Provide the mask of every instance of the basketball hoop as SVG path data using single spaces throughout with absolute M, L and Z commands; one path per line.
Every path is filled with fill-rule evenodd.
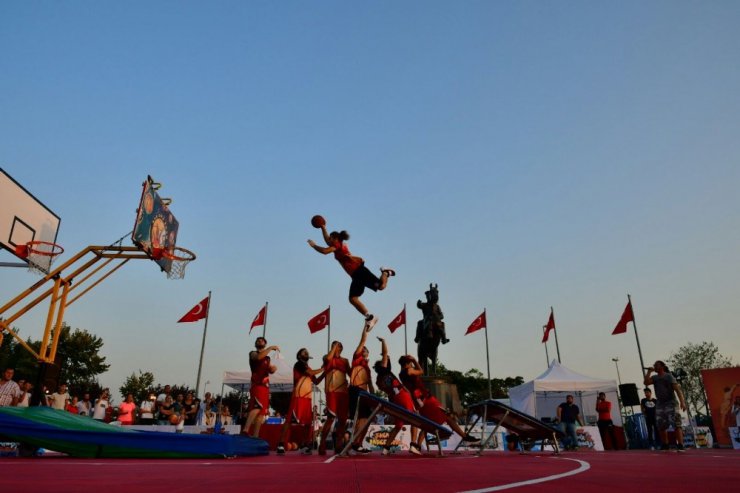
M 50 267 L 56 256 L 60 255 L 64 250 L 61 246 L 51 242 L 39 241 L 30 241 L 25 244 L 20 245 L 16 245 L 15 250 L 16 255 L 21 258 L 27 260 L 29 271 L 40 275 L 45 275 L 49 272 Z
M 175 246 L 171 251 L 163 248 L 153 248 L 151 255 L 154 260 L 166 259 L 171 261 L 171 266 L 167 274 L 168 279 L 183 279 L 185 274 L 185 269 L 190 262 L 196 259 L 195 253 L 184 248 Z

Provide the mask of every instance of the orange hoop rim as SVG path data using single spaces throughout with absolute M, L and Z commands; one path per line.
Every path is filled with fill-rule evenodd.
M 183 247 L 175 246 L 172 251 L 162 248 L 152 248 L 152 257 L 156 260 L 164 258 L 173 261 L 191 261 L 196 259 L 196 254 L 193 252 Z M 174 254 L 176 250 L 179 254 Z
M 16 252 L 19 256 L 26 258 L 31 254 L 49 257 L 54 257 L 64 252 L 63 247 L 55 243 L 51 242 L 36 240 L 27 242 L 25 245 L 16 245 Z M 44 251 L 33 248 L 36 246 L 40 246 L 42 245 L 51 247 L 51 251 Z

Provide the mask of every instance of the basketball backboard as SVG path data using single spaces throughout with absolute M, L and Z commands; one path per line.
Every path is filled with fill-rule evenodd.
M 25 263 L 29 260 L 16 254 L 16 247 L 25 245 L 31 241 L 39 241 L 51 243 L 56 243 L 61 218 L 53 212 L 4 171 L 0 167 L 0 246 L 10 252 Z M 53 257 L 47 256 L 35 259 L 36 268 L 48 274 Z
M 176 245 L 177 235 L 179 224 L 165 202 L 159 195 L 157 191 L 160 185 L 155 182 L 149 175 L 143 185 L 143 189 L 132 236 L 133 243 L 148 254 L 153 255 L 153 249 L 163 249 L 172 251 Z M 169 273 L 172 266 L 172 260 L 164 257 L 154 259 L 163 270 Z

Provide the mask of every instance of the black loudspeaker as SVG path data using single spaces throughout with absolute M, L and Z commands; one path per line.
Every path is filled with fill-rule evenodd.
M 637 388 L 636 384 L 632 383 L 619 385 L 619 394 L 620 394 L 623 406 L 636 406 L 640 405 L 640 399 Z

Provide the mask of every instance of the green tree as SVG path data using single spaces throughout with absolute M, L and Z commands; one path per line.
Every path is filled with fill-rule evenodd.
M 670 355 L 666 362 L 673 373 L 682 370 L 687 374 L 681 381 L 681 385 L 688 407 L 698 415 L 700 408 L 704 408 L 705 414 L 709 414 L 705 406 L 703 382 L 701 376 L 701 370 L 705 369 L 722 368 L 732 366 L 731 359 L 720 354 L 719 349 L 714 343 L 705 341 L 697 344 L 691 343 L 681 347 Z
M 110 365 L 105 363 L 105 357 L 100 355 L 103 344 L 102 339 L 91 334 L 86 330 L 75 329 L 73 332 L 67 324 L 62 324 L 57 351 L 57 361 L 60 365 L 60 381 L 68 384 L 70 392 L 74 394 L 89 392 L 94 395 L 99 392 L 100 388 L 97 380 L 97 376 L 107 371 Z M 16 375 L 34 382 L 39 370 L 38 360 L 20 344 L 14 337 L 7 335 L 0 346 L 0 366 L 9 366 L 16 369 Z M 38 353 L 41 345 L 40 341 L 34 341 L 29 338 L 25 341 L 32 349 Z M 15 333 L 19 331 L 14 328 Z
M 471 369 L 464 373 L 456 370 L 450 370 L 438 363 L 437 374 L 449 378 L 457 387 L 461 403 L 464 407 L 489 399 L 488 380 L 479 369 Z M 517 375 L 517 377 L 495 378 L 491 379 L 491 389 L 493 398 L 508 398 L 508 389 L 523 383 L 523 377 Z
M 133 373 L 125 380 L 123 385 L 119 389 L 121 395 L 125 398 L 128 393 L 132 394 L 137 405 L 148 397 L 149 393 L 153 391 L 154 375 L 150 372 L 143 372 L 139 369 L 139 375 Z

